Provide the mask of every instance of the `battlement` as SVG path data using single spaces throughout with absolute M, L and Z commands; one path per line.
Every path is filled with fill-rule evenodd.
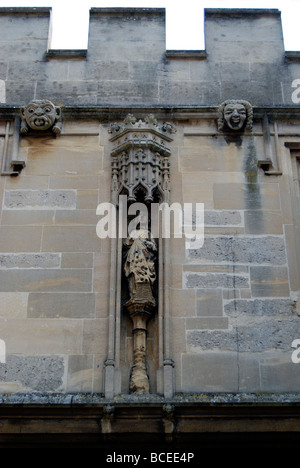
M 225 99 L 243 97 L 257 105 L 292 105 L 291 94 L 291 82 L 300 76 L 297 53 L 285 52 L 283 39 L 280 10 L 274 9 L 205 9 L 205 51 L 166 51 L 165 9 L 161 8 L 94 8 L 90 10 L 88 45 L 87 50 L 65 50 L 51 49 L 51 8 L 0 8 L 0 38 L 1 42 L 0 59 L 0 102 L 20 106 L 33 99 L 45 97 L 65 105 L 156 105 L 168 106 L 197 105 L 217 105 Z

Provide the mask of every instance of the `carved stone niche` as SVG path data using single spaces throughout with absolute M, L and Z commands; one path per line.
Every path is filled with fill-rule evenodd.
M 251 131 L 252 127 L 253 117 L 253 112 L 252 105 L 248 101 L 244 100 L 226 100 L 219 106 L 218 113 L 218 130 L 228 132 L 235 132 L 239 133 L 245 130 Z
M 119 194 L 126 194 L 128 197 L 128 202 L 136 202 L 138 191 L 143 193 L 143 201 L 152 202 L 156 197 L 161 201 L 168 201 L 170 188 L 169 179 L 169 161 L 170 151 L 164 144 L 173 140 L 169 135 L 175 132 L 174 124 L 166 122 L 160 125 L 152 115 L 147 116 L 144 120 L 137 120 L 133 115 L 129 114 L 122 123 L 112 124 L 109 131 L 114 136 L 109 140 L 117 144 L 111 154 L 112 158 L 112 187 L 113 197 L 116 201 Z
M 169 176 L 170 165 L 169 161 L 170 151 L 165 144 L 173 140 L 170 135 L 176 131 L 173 124 L 166 122 L 160 125 L 153 115 L 148 115 L 142 120 L 137 120 L 133 115 L 129 114 L 122 123 L 116 123 L 112 124 L 109 131 L 112 135 L 110 141 L 116 144 L 112 152 L 112 201 L 118 206 L 119 195 L 127 195 L 128 205 L 137 202 L 149 206 L 153 203 L 169 202 L 170 185 Z M 129 386 L 130 393 L 136 392 L 149 393 L 149 378 L 147 372 L 147 323 L 153 315 L 157 304 L 154 292 L 158 290 L 157 285 L 157 272 L 158 251 L 156 242 L 151 233 L 151 226 L 147 225 L 147 230 L 141 225 L 130 233 L 123 244 L 123 256 L 125 260 L 123 266 L 123 275 L 126 279 L 127 300 L 123 304 L 133 323 L 133 360 Z
M 20 109 L 21 122 L 20 133 L 24 135 L 30 131 L 39 132 L 51 131 L 56 135 L 61 133 L 62 125 L 61 114 L 61 107 L 54 104 L 48 100 L 32 100 L 27 106 Z

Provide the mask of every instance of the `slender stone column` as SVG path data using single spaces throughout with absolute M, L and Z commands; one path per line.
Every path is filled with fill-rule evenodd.
M 127 304 L 128 311 L 133 323 L 133 362 L 129 386 L 130 393 L 140 392 L 143 393 L 149 393 L 150 388 L 149 385 L 149 379 L 147 371 L 147 324 L 148 320 L 151 316 L 150 308 L 154 306 L 150 304 L 134 304 L 131 300 L 131 304 Z

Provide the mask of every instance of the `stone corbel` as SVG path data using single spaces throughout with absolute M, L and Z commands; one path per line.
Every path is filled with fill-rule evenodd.
M 219 106 L 218 113 L 218 130 L 225 133 L 240 134 L 245 130 L 251 132 L 252 128 L 253 116 L 253 112 L 252 105 L 248 101 L 244 100 L 239 100 L 231 99 L 225 101 Z
M 27 133 L 40 134 L 41 132 L 45 132 L 50 131 L 56 135 L 60 135 L 62 128 L 62 111 L 61 107 L 54 104 L 48 100 L 33 100 L 26 106 L 21 108 L 20 113 L 21 120 L 21 124 L 20 131 L 21 135 L 26 135 Z

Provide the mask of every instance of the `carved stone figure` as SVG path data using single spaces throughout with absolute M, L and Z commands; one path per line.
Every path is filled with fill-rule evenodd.
M 246 128 L 250 130 L 252 127 L 253 112 L 251 104 L 247 101 L 243 100 L 227 100 L 222 103 L 219 108 L 219 112 L 218 127 L 219 130 L 227 130 L 240 131 Z
M 35 131 L 45 131 L 50 129 L 56 134 L 61 134 L 61 107 L 54 105 L 50 100 L 32 100 L 26 107 L 22 107 L 20 113 L 22 122 L 20 132 L 23 134 L 25 134 L 31 129 Z
M 152 287 L 156 279 L 155 266 L 155 253 L 157 250 L 155 241 L 150 232 L 146 229 L 132 230 L 130 235 L 126 240 L 124 244 L 128 249 L 125 262 L 124 269 L 125 274 L 128 279 L 130 298 L 126 305 L 133 323 L 133 360 L 129 386 L 130 393 L 136 392 L 149 393 L 149 378 L 147 372 L 146 356 L 147 338 L 147 322 L 151 315 L 155 306 L 155 301 L 152 291 Z
M 155 266 L 155 253 L 157 250 L 155 241 L 150 232 L 144 229 L 133 230 L 124 243 L 124 246 L 128 248 L 124 268 L 125 275 L 128 279 L 128 284 L 130 295 L 130 300 L 133 301 L 145 302 L 145 303 L 154 301 L 151 289 L 156 279 Z

